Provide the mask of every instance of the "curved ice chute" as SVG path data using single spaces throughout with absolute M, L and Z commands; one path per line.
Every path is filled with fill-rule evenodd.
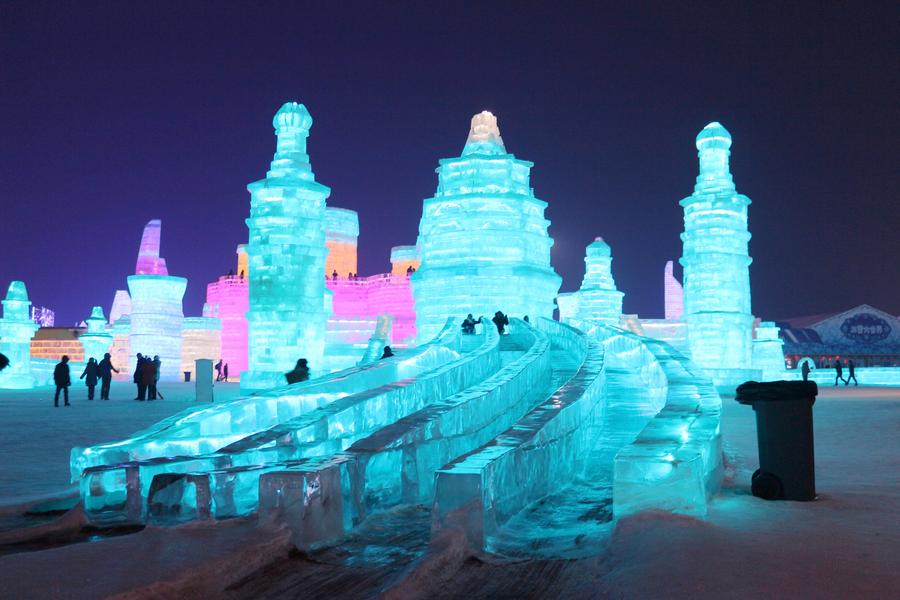
M 722 476 L 722 450 L 720 428 L 721 399 L 712 382 L 697 366 L 667 343 L 649 338 L 641 338 L 663 368 L 668 384 L 665 405 L 629 445 L 622 448 L 616 456 L 613 495 L 614 514 L 618 517 L 646 510 L 661 510 L 703 517 L 707 514 L 707 499 L 718 490 Z
M 449 320 L 437 337 L 429 343 L 402 352 L 402 362 L 381 361 L 372 364 L 354 367 L 300 384 L 286 385 L 261 393 L 238 398 L 199 409 L 191 408 L 164 419 L 125 440 L 83 448 L 76 447 L 71 450 L 70 465 L 71 481 L 76 482 L 87 468 L 158 457 L 214 452 L 233 442 L 330 403 L 342 397 L 413 376 L 436 365 L 434 348 L 439 346 L 458 347 L 459 327 L 455 320 Z
M 368 343 L 366 350 L 359 364 L 361 365 L 374 363 L 380 359 L 385 346 L 391 343 L 393 318 L 391 315 L 380 315 L 377 320 L 376 328 Z
M 448 394 L 477 383 L 499 367 L 496 330 L 489 330 L 481 337 L 483 342 L 479 348 L 461 356 L 446 345 L 431 345 L 425 355 L 432 360 L 431 367 L 414 377 L 395 379 L 391 383 L 342 397 L 331 403 L 252 435 L 244 436 L 216 453 L 200 456 L 190 448 L 181 456 L 159 457 L 85 470 L 81 488 L 88 515 L 94 522 L 135 519 L 135 514 L 125 515 L 117 508 L 109 506 L 96 496 L 117 497 L 124 494 L 131 498 L 130 504 L 140 506 L 139 517 L 144 519 L 148 501 L 162 486 L 183 485 L 178 476 L 189 474 L 195 482 L 203 480 L 216 501 L 216 516 L 237 516 L 227 512 L 231 506 L 238 510 L 251 510 L 256 508 L 259 475 L 287 463 L 333 453 L 347 447 L 360 437 Z M 396 367 L 400 373 L 410 360 L 407 356 L 398 355 L 379 363 Z M 126 481 L 130 482 L 125 491 L 120 484 Z M 217 475 L 222 475 L 221 486 Z
M 471 548 L 491 551 L 492 540 L 504 523 L 530 503 L 546 495 L 581 472 L 589 442 L 590 426 L 602 416 L 605 382 L 603 345 L 571 327 L 546 319 L 538 319 L 536 327 L 551 334 L 555 346 L 580 356 L 580 365 L 576 373 L 553 394 L 488 443 L 456 459 L 437 472 L 432 532 L 448 528 L 462 530 Z
M 137 260 L 135 270 L 135 274 L 142 275 L 168 275 L 166 263 L 165 259 L 160 257 L 161 219 L 153 219 L 147 223 L 143 231 Z

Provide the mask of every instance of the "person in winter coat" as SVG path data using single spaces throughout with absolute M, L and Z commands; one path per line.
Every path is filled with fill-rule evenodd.
M 507 316 L 500 311 L 496 311 L 495 315 L 492 320 L 496 326 L 499 334 L 503 335 L 505 331 L 505 326 L 509 325 L 509 321 Z
M 59 407 L 58 402 L 61 390 L 64 394 L 65 406 L 70 406 L 68 394 L 68 388 L 71 384 L 70 375 L 70 369 L 68 365 L 69 359 L 68 355 L 63 355 L 60 362 L 55 367 L 53 376 L 56 387 L 54 402 L 55 407 Z
M 835 363 L 835 371 L 836 373 L 835 386 L 838 386 L 838 380 L 843 381 L 846 386 L 847 382 L 843 377 L 843 367 L 839 359 Z
M 133 381 L 137 387 L 137 396 L 134 400 L 144 401 L 146 394 L 146 387 L 143 383 L 142 372 L 142 367 L 145 360 L 142 354 L 138 353 L 136 357 L 136 367 L 133 376 Z
M 112 372 L 119 372 L 111 363 L 111 353 L 105 353 L 104 358 L 98 363 L 98 375 L 101 381 L 101 390 L 100 394 L 101 400 L 109 400 L 109 396 Z
M 383 354 L 380 359 L 384 359 L 389 358 L 394 356 L 394 354 L 390 346 L 385 346 L 383 350 Z
M 309 371 L 307 359 L 301 357 L 297 362 L 293 370 L 285 374 L 288 384 L 292 384 L 302 382 L 308 380 L 310 372 Z
M 0 371 L 1 371 L 6 368 L 9 364 L 9 359 L 4 354 L 0 353 Z
M 85 383 L 88 389 L 88 400 L 94 400 L 94 392 L 98 378 L 98 364 L 95 358 L 91 357 L 85 367 L 79 379 L 85 379 Z
M 158 355 L 155 355 L 152 362 L 154 369 L 154 381 L 149 385 L 148 392 L 148 400 L 157 400 L 157 385 L 160 378 L 161 370 L 161 361 Z
M 804 361 L 801 368 L 801 372 L 803 381 L 808 381 L 810 372 L 809 361 Z
M 146 400 L 153 400 L 154 396 L 150 392 L 151 386 L 155 386 L 155 365 L 152 359 L 148 357 L 144 357 L 140 369 L 140 379 L 144 389 L 147 393 Z

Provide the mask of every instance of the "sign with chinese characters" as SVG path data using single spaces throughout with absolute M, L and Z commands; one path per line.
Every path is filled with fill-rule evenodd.
M 890 334 L 892 329 L 889 323 L 883 319 L 870 313 L 857 313 L 842 322 L 840 329 L 844 337 L 855 342 L 866 343 L 870 343 L 880 341 L 886 339 Z

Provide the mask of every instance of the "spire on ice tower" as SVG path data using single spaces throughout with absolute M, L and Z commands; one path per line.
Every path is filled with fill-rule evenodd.
M 696 138 L 696 144 L 699 160 L 699 172 L 695 188 L 696 192 L 713 189 L 734 190 L 735 188 L 729 166 L 730 148 L 732 144 L 732 138 L 727 129 L 718 122 L 711 122 L 702 129 Z
M 296 102 L 286 102 L 273 117 L 273 124 L 277 138 L 276 152 L 272 161 L 269 173 L 269 177 L 296 177 L 309 180 L 313 179 L 306 145 L 313 119 L 304 105 Z
M 160 258 L 160 246 L 161 220 L 157 219 L 153 219 L 147 223 L 143 231 L 135 271 L 136 274 L 167 275 L 167 266 L 164 258 Z
M 472 116 L 470 130 L 465 147 L 462 154 L 506 154 L 505 147 L 499 129 L 496 116 L 487 110 Z

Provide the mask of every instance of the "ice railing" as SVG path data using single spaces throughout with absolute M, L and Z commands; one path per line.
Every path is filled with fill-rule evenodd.
M 434 494 L 434 473 L 450 460 L 486 442 L 509 427 L 539 401 L 551 379 L 550 342 L 546 334 L 530 327 L 523 321 L 513 318 L 510 337 L 523 348 L 523 354 L 480 383 L 430 405 L 358 441 L 340 455 L 264 475 L 260 480 L 260 517 L 266 519 L 282 518 L 290 525 L 295 545 L 306 548 L 340 537 L 371 513 L 400 504 L 431 502 Z
M 212 454 L 165 457 L 86 469 L 82 478 L 81 491 L 86 513 L 92 522 L 143 522 L 150 513 L 165 520 L 171 517 L 186 519 L 207 516 L 226 517 L 244 515 L 257 510 L 259 476 L 269 470 L 280 468 L 311 457 L 329 455 L 344 449 L 360 438 L 421 408 L 429 403 L 473 385 L 499 369 L 498 337 L 495 329 L 487 328 L 484 335 L 473 336 L 482 341 L 475 349 L 419 375 L 346 396 L 270 428 L 245 437 Z
M 390 359 L 349 368 L 327 376 L 211 405 L 200 409 L 190 408 L 161 421 L 123 441 L 98 445 L 86 448 L 74 447 L 71 452 L 70 465 L 71 480 L 77 483 L 85 469 L 95 466 L 116 464 L 164 456 L 193 455 L 211 453 L 235 441 L 288 420 L 352 394 L 395 381 L 410 378 L 459 357 L 459 322 L 449 318 L 443 329 L 431 342 L 403 352 Z
M 490 550 L 492 538 L 508 519 L 528 505 L 568 482 L 583 469 L 590 428 L 602 417 L 605 382 L 603 346 L 600 342 L 571 327 L 546 319 L 538 319 L 536 326 L 551 335 L 552 345 L 578 356 L 579 367 L 575 374 L 555 392 L 504 432 L 483 446 L 456 459 L 437 472 L 432 521 L 434 534 L 446 529 L 462 530 L 470 546 L 478 550 Z
M 668 381 L 666 404 L 639 434 L 633 443 L 621 449 L 616 456 L 613 491 L 615 516 L 619 517 L 645 510 L 655 509 L 704 517 L 707 510 L 707 500 L 719 487 L 722 475 L 722 454 L 720 428 L 721 400 L 711 380 L 688 359 L 667 343 L 647 338 L 641 338 L 665 371 Z

